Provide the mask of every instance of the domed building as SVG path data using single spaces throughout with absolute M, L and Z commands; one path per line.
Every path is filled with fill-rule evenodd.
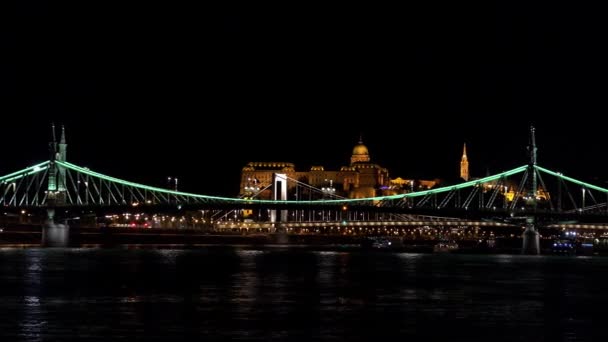
M 368 153 L 368 149 L 363 143 L 361 138 L 358 143 L 353 149 L 352 155 L 351 158 L 351 165 L 357 162 L 369 162 L 370 160 L 369 151 Z
M 286 162 L 250 162 L 241 171 L 240 196 L 247 196 L 270 185 L 274 173 L 284 173 L 290 178 L 310 185 L 319 189 L 325 189 L 340 196 L 351 198 L 361 198 L 381 195 L 384 189 L 388 189 L 390 182 L 388 170 L 377 164 L 372 163 L 368 149 L 361 139 L 353 148 L 349 166 L 343 166 L 338 170 L 327 170 L 322 166 L 317 165 L 313 166 L 307 171 L 296 171 L 294 164 Z M 268 198 L 272 195 L 270 191 L 266 191 L 257 198 Z M 288 190 L 295 188 L 295 182 L 288 182 Z
M 388 170 L 377 164 L 372 163 L 368 149 L 360 139 L 358 143 L 353 149 L 350 166 L 346 167 L 342 167 L 338 176 L 342 180 L 344 191 L 348 193 L 348 198 L 360 198 L 377 196 L 381 194 L 381 190 L 389 185 L 390 180 Z

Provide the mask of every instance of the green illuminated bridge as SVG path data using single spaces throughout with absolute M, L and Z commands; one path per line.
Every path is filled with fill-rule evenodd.
M 270 220 L 272 210 L 273 220 L 286 221 L 293 217 L 309 217 L 310 221 L 337 219 L 337 215 L 327 217 L 318 217 L 302 212 L 308 210 L 325 210 L 344 212 L 339 217 L 345 217 L 345 212 L 390 213 L 398 216 L 401 221 L 407 215 L 424 215 L 436 217 L 480 218 L 531 216 L 552 216 L 562 220 L 583 218 L 592 222 L 608 222 L 608 189 L 584 182 L 536 165 L 536 156 L 533 152 L 529 163 L 494 175 L 454 185 L 445 186 L 423 191 L 415 191 L 395 195 L 353 199 L 328 196 L 326 192 L 286 178 L 285 182 L 297 182 L 283 188 L 301 187 L 299 199 L 277 195 L 275 200 L 264 200 L 252 198 L 223 197 L 185 192 L 150 186 L 109 176 L 66 161 L 65 133 L 62 132 L 61 142 L 50 144 L 56 149 L 52 159 L 0 177 L 0 203 L 6 211 L 33 208 L 47 208 L 84 209 L 105 212 L 136 208 L 141 211 L 158 212 L 171 209 L 190 210 L 223 209 L 227 216 L 233 210 L 251 209 L 258 211 L 258 217 Z M 272 184 L 267 187 L 272 191 Z

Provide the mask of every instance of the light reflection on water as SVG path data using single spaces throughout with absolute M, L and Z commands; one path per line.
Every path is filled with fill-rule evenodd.
M 157 340 L 203 339 L 216 340 L 349 340 L 360 341 L 401 338 L 479 341 L 548 340 L 591 340 L 603 337 L 603 327 L 608 320 L 603 310 L 608 302 L 605 277 L 608 258 L 541 257 L 519 256 L 341 252 L 280 249 L 254 250 L 225 247 L 206 247 L 192 250 L 119 249 L 0 249 L 0 340 L 130 339 Z

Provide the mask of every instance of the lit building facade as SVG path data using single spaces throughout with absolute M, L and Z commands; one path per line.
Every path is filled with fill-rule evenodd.
M 499 190 L 499 193 L 505 197 L 507 202 L 511 202 L 516 198 L 525 198 L 531 196 L 527 193 L 527 189 L 522 189 L 522 192 L 518 192 L 519 182 L 512 179 L 505 179 L 498 181 L 499 180 L 484 183 L 483 186 L 484 192 L 494 191 L 498 186 Z M 463 153 L 461 157 L 460 168 L 460 178 L 465 181 L 471 181 L 480 179 L 480 177 L 471 177 L 469 173 L 469 164 L 466 149 L 466 144 L 463 145 Z M 536 196 L 537 200 L 549 201 L 550 197 L 550 193 L 545 189 L 539 186 L 536 192 Z
M 343 166 L 338 170 L 327 170 L 321 165 L 312 166 L 309 171 L 296 171 L 294 163 L 284 162 L 249 162 L 241 171 L 240 195 L 247 197 L 268 187 L 272 182 L 273 174 L 280 173 L 295 181 L 288 182 L 288 191 L 296 187 L 296 181 L 309 185 L 328 193 L 350 198 L 361 198 L 406 192 L 420 189 L 424 181 L 425 189 L 435 185 L 437 181 L 425 181 L 404 180 L 399 177 L 396 181 L 390 179 L 388 169 L 372 162 L 368 149 L 361 140 L 353 149 L 349 165 Z M 260 193 L 257 198 L 271 199 L 272 193 L 268 190 Z

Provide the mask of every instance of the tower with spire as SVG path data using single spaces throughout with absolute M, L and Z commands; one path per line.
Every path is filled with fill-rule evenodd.
M 50 199 L 54 199 L 55 192 L 57 191 L 57 168 L 54 162 L 57 158 L 58 153 L 57 150 L 57 143 L 56 138 L 55 125 L 51 123 L 51 134 L 52 140 L 49 144 L 49 148 L 51 164 L 50 164 L 48 172 L 48 183 L 47 188 Z
M 58 145 L 58 152 L 56 160 L 63 162 L 67 161 L 66 160 L 67 154 L 67 146 L 65 132 L 65 126 L 62 125 L 62 129 L 61 134 L 60 141 Z M 66 169 L 62 167 L 58 168 L 59 173 L 58 184 L 58 191 L 66 191 Z
M 463 180 L 468 181 L 470 177 L 469 174 L 469 165 L 466 152 L 466 143 L 464 143 L 463 148 L 463 153 L 461 158 L 460 167 L 460 176 Z
M 49 145 L 50 147 L 51 163 L 49 167 L 48 176 L 48 183 L 47 187 L 49 199 L 56 204 L 61 203 L 65 200 L 65 195 L 67 182 L 66 173 L 66 169 L 57 165 L 55 161 L 65 162 L 67 154 L 67 146 L 65 132 L 65 128 L 63 125 L 59 143 L 57 143 L 56 136 L 55 125 L 52 123 L 52 140 Z

